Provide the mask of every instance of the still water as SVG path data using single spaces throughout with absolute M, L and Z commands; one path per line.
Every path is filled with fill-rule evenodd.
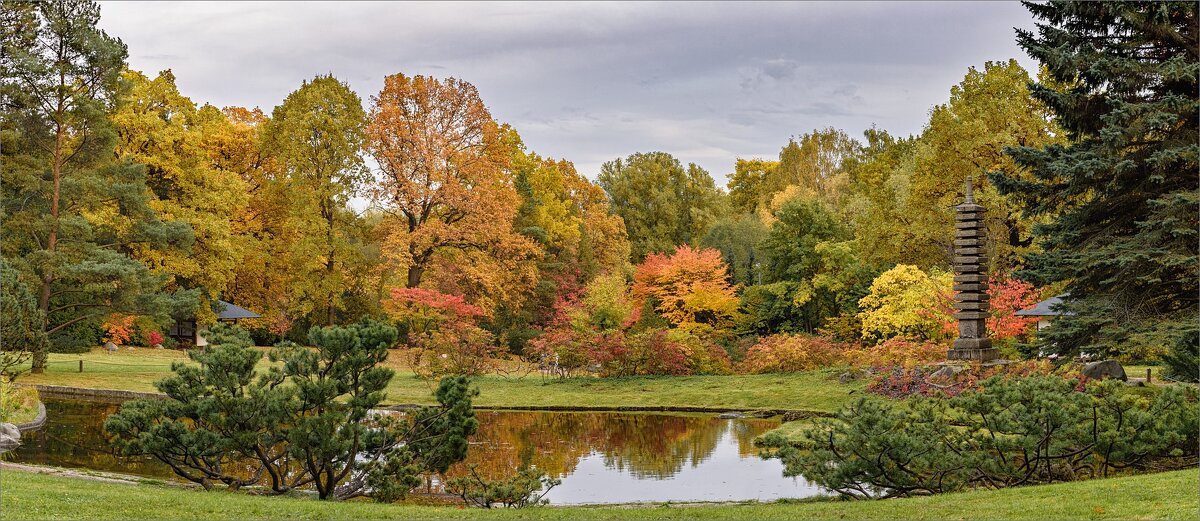
M 467 464 L 476 464 L 478 473 L 493 478 L 507 475 L 523 464 L 533 465 L 562 480 L 546 497 L 553 504 L 617 503 L 652 501 L 713 501 L 766 500 L 807 497 L 821 492 L 802 478 L 784 477 L 780 461 L 761 459 L 751 440 L 778 425 L 777 419 L 721 419 L 711 415 L 688 415 L 596 412 L 478 412 L 480 431 L 472 439 L 468 460 L 450 470 L 451 477 L 465 473 Z M 176 479 L 168 466 L 149 458 L 127 458 L 114 455 L 102 428 L 105 417 L 119 409 L 119 404 L 76 400 L 46 400 L 49 420 L 44 428 L 35 433 L 24 433 L 23 445 L 11 454 L 11 461 L 118 472 L 170 479 Z

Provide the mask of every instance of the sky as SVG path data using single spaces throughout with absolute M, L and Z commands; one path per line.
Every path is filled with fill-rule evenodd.
M 368 107 L 388 74 L 458 77 L 475 85 L 495 119 L 515 126 L 529 149 L 543 156 L 572 160 L 580 172 L 594 180 L 603 162 L 638 152 L 663 151 L 707 169 L 721 186 L 738 158 L 775 158 L 790 137 L 831 126 L 857 137 L 873 125 L 897 135 L 920 133 L 933 106 L 948 101 L 951 86 L 961 81 L 970 66 L 1015 58 L 1029 71 L 1037 66 L 1016 44 L 1014 27 L 1033 28 L 1033 19 L 1018 2 L 860 2 L 666 3 L 168 2 L 101 2 L 101 28 L 128 44 L 130 67 L 151 74 L 171 68 L 182 93 L 201 105 L 261 107 L 267 114 L 306 79 L 329 73 L 351 85 Z

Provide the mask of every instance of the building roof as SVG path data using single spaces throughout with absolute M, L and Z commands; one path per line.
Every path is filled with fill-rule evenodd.
M 223 308 L 218 315 L 218 320 L 232 320 L 256 318 L 260 318 L 260 315 L 241 307 L 219 299 L 217 304 Z
M 1023 316 L 1036 316 L 1041 317 L 1052 316 L 1073 315 L 1074 313 L 1063 311 L 1059 309 L 1063 303 L 1063 299 L 1068 294 L 1063 294 L 1041 301 L 1031 308 L 1018 311 L 1014 315 Z

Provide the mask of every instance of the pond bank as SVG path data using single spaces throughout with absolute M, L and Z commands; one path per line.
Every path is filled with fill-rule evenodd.
M 584 410 L 613 410 L 659 412 L 714 412 L 772 410 L 814 411 L 831 413 L 860 396 L 868 383 L 867 379 L 843 382 L 838 378 L 845 368 L 831 368 L 804 372 L 783 374 L 739 375 L 652 376 L 543 378 L 536 374 L 524 376 L 483 375 L 472 379 L 482 392 L 474 401 L 477 406 L 503 410 L 522 408 L 546 410 L 562 407 Z M 95 351 L 81 354 L 50 354 L 45 373 L 23 375 L 19 383 L 156 394 L 155 382 L 171 375 L 170 364 L 190 362 L 186 353 L 168 350 L 138 349 L 112 353 Z M 385 404 L 432 404 L 436 381 L 418 378 L 399 360 L 387 360 L 384 365 L 397 372 L 387 387 Z M 264 359 L 260 371 L 270 366 Z
M 787 421 L 817 417 L 828 417 L 833 415 L 829 412 L 816 410 L 731 407 L 681 406 L 657 405 L 651 406 L 635 405 L 600 406 L 578 405 L 476 405 L 474 409 L 484 411 L 606 412 L 647 412 L 670 413 L 739 413 L 747 417 L 764 417 L 781 416 Z M 117 402 L 135 399 L 166 399 L 166 395 L 160 393 L 41 384 L 16 384 L 34 388 L 43 396 L 50 398 L 110 401 Z M 420 407 L 424 404 L 407 403 L 387 405 L 386 409 L 400 411 Z

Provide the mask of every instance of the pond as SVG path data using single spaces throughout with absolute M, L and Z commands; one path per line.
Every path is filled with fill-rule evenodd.
M 480 431 L 472 438 L 468 461 L 451 469 L 450 475 L 462 474 L 466 464 L 477 464 L 479 473 L 493 478 L 509 474 L 522 464 L 534 465 L 563 481 L 545 497 L 553 504 L 589 504 L 661 501 L 735 501 L 809 497 L 822 492 L 802 478 L 783 477 L 783 465 L 777 460 L 760 458 L 751 440 L 780 424 L 774 419 L 720 419 L 716 415 L 596 412 L 479 411 Z M 104 401 L 46 400 L 49 419 L 44 429 L 24 434 L 23 445 L 11 454 L 10 461 L 75 468 L 85 468 L 169 479 L 176 479 L 169 467 L 149 458 L 127 458 L 114 455 L 102 429 L 104 419 L 120 407 Z

